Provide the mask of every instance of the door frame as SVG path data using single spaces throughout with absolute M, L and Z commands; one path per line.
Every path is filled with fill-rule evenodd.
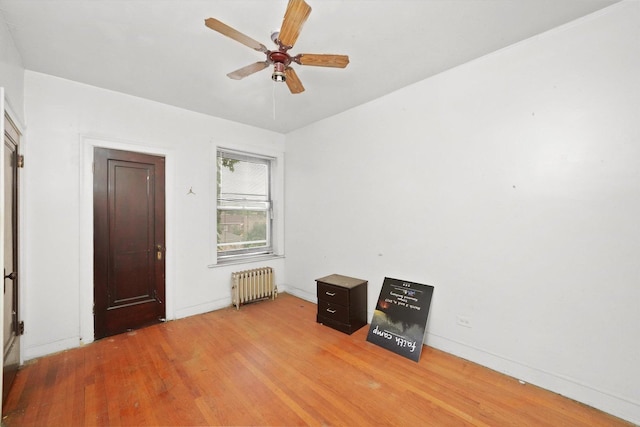
M 175 157 L 174 150 L 170 149 L 155 147 L 142 143 L 114 139 L 80 135 L 80 175 L 79 252 L 80 264 L 79 281 L 80 285 L 79 294 L 79 312 L 80 318 L 79 341 L 80 345 L 94 341 L 94 316 L 93 312 L 94 294 L 94 286 L 93 211 L 93 171 L 94 147 L 114 149 L 160 156 L 165 157 L 165 288 L 166 320 L 175 320 L 174 296 L 175 292 L 174 235 L 174 220 L 176 202 L 173 186 L 175 179 L 175 172 L 174 165 Z

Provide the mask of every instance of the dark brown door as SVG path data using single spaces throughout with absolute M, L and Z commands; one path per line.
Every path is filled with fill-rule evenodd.
M 19 293 L 18 288 L 18 167 L 19 158 L 18 149 L 20 133 L 11 120 L 5 115 L 4 156 L 4 249 L 4 307 L 3 330 L 4 349 L 3 362 L 3 403 L 9 391 L 18 369 L 20 360 L 20 336 L 22 332 L 22 324 L 19 319 L 18 300 Z
M 124 332 L 158 322 L 165 318 L 165 185 L 164 158 L 150 155 L 109 149 L 94 148 L 94 326 L 96 339 Z

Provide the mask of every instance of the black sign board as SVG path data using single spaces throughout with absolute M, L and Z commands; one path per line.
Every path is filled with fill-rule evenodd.
M 367 337 L 367 341 L 371 342 L 398 354 L 418 362 L 421 354 L 425 330 L 434 287 L 429 285 L 421 284 L 385 277 Z

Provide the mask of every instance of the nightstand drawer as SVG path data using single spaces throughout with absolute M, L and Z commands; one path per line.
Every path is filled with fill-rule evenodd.
M 318 301 L 324 301 L 331 302 L 335 304 L 339 304 L 345 306 L 349 306 L 349 299 L 348 297 L 349 293 L 348 289 L 320 282 L 318 282 L 317 287 L 317 295 Z
M 349 323 L 349 312 L 348 307 L 320 300 L 318 303 L 318 316 L 320 316 L 332 320 L 343 323 Z

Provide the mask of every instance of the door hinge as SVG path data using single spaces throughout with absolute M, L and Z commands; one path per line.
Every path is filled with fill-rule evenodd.
M 24 321 L 20 321 L 18 325 L 18 335 L 23 335 L 25 330 L 25 328 Z
M 24 168 L 24 155 L 18 155 L 17 158 L 17 167 L 20 168 Z

